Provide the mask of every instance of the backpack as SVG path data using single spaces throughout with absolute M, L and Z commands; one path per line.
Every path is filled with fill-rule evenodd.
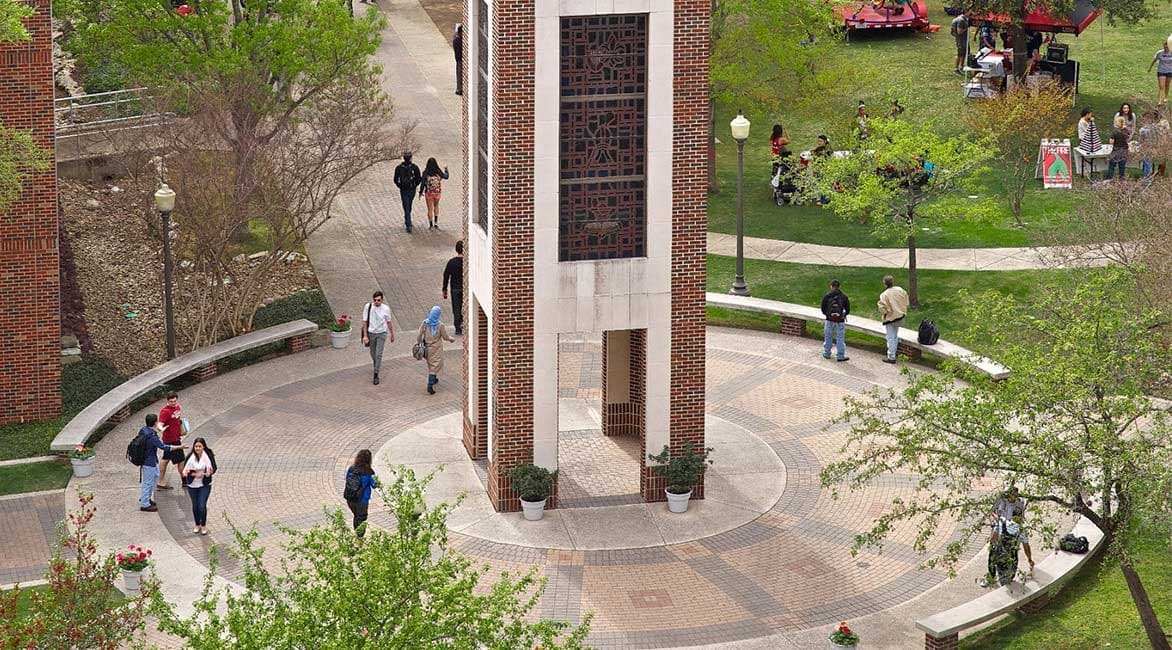
M 347 471 L 343 496 L 344 500 L 349 501 L 360 501 L 363 495 L 362 475 L 357 474 L 352 468 Z
M 146 456 L 148 452 L 147 436 L 138 433 L 132 440 L 127 447 L 126 456 L 129 462 L 134 465 L 140 467 L 144 465 Z
M 1080 536 L 1076 537 L 1071 533 L 1067 533 L 1060 541 L 1059 548 L 1063 551 L 1078 554 L 1086 554 L 1089 550 L 1089 544 L 1086 536 Z
M 918 343 L 925 345 L 934 345 L 939 340 L 940 332 L 932 320 L 922 320 L 919 326 L 918 333 Z
M 840 292 L 830 293 L 827 305 L 827 319 L 833 322 L 845 322 L 845 307 L 843 299 L 844 295 Z

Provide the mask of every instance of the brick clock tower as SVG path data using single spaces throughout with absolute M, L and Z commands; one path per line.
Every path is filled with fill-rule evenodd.
M 4 340 L 0 347 L 0 424 L 55 417 L 60 414 L 60 327 L 57 198 L 55 165 L 51 164 L 47 171 L 26 176 L 18 199 L 0 215 L 0 335 Z M 50 21 L 50 0 L 16 0 L 32 6 L 36 13 L 25 22 L 31 39 L 21 43 L 0 43 L 0 120 L 6 128 L 30 131 L 38 144 L 52 154 L 54 150 L 52 32 Z
M 663 481 L 649 471 L 647 454 L 704 442 L 706 171 L 710 0 L 466 0 L 464 130 L 468 171 L 465 182 L 466 302 L 464 445 L 472 458 L 487 458 L 488 495 L 497 510 L 519 510 L 518 495 L 509 487 L 508 470 L 527 461 L 552 470 L 558 467 L 558 336 L 564 333 L 602 334 L 602 433 L 641 438 L 640 490 L 645 501 L 664 500 Z M 703 497 L 703 481 L 694 488 L 694 497 Z

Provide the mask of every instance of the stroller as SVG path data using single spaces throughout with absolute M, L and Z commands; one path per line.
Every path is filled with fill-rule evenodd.
M 798 189 L 794 181 L 795 171 L 790 151 L 783 151 L 773 164 L 771 182 L 775 204 L 781 206 L 792 203 L 796 203 Z

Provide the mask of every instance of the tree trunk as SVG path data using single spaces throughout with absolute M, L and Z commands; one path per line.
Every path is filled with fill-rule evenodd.
M 918 296 L 918 283 L 916 253 L 916 240 L 914 235 L 907 236 L 908 254 L 908 286 L 910 307 L 915 308 L 919 308 L 920 304 Z
M 1016 82 L 1020 84 L 1024 83 L 1032 62 L 1027 60 L 1026 54 L 1027 44 L 1027 39 L 1024 29 L 1024 23 L 1019 24 L 1013 24 L 1009 26 L 1009 32 L 1012 38 L 1013 50 L 1013 75 Z
M 709 106 L 709 136 L 708 141 L 707 164 L 708 192 L 711 195 L 719 194 L 719 187 L 716 175 L 716 146 L 715 123 L 715 107 L 714 102 L 710 97 Z
M 1150 643 L 1153 650 L 1170 650 L 1169 640 L 1163 631 L 1140 577 L 1129 559 L 1125 553 L 1120 560 L 1120 568 L 1124 576 L 1133 600 Z

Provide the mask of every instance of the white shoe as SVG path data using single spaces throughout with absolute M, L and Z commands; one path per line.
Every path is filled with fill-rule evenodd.
M 199 527 L 195 527 L 192 532 L 194 533 L 192 534 L 200 534 L 201 530 Z

